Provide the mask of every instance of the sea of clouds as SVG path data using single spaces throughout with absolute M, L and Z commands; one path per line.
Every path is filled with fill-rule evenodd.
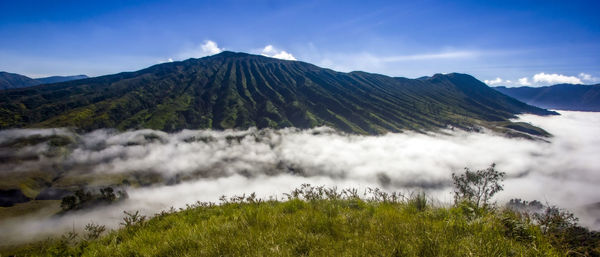
M 16 241 L 79 228 L 91 222 L 117 228 L 124 211 L 140 210 L 149 215 L 171 207 L 177 208 L 200 201 L 218 202 L 219 197 L 254 193 L 263 198 L 278 197 L 304 184 L 359 188 L 376 187 L 389 191 L 413 192 L 424 191 L 439 204 L 452 203 L 452 172 L 461 172 L 463 168 L 482 169 L 495 162 L 498 170 L 506 172 L 503 191 L 495 199 L 501 203 L 513 198 L 546 202 L 574 211 L 581 219 L 581 223 L 595 229 L 600 228 L 598 212 L 590 211 L 588 206 L 600 202 L 600 157 L 600 112 L 561 112 L 560 116 L 521 115 L 518 119 L 546 129 L 553 137 L 542 140 L 510 138 L 488 131 L 481 133 L 448 130 L 437 133 L 423 134 L 410 132 L 371 136 L 342 134 L 329 128 L 265 130 L 252 129 L 239 131 L 186 130 L 173 134 L 150 130 L 127 131 L 99 130 L 80 135 L 67 129 L 24 129 L 0 131 L 0 146 L 20 137 L 36 135 L 63 135 L 73 138 L 75 142 L 68 153 L 7 164 L 0 164 L 0 172 L 17 172 L 38 168 L 47 169 L 61 163 L 63 169 L 77 169 L 97 175 L 135 172 L 160 174 L 166 181 L 177 176 L 189 178 L 175 184 L 158 184 L 146 187 L 128 188 L 129 198 L 119 204 L 66 215 L 47 218 L 32 215 L 0 221 L 0 231 L 13 231 L 10 241 Z M 41 155 L 50 148 L 45 143 L 22 148 L 16 151 L 0 151 L 0 155 L 11 156 Z

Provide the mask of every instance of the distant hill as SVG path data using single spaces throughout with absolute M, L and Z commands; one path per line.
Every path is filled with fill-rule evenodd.
M 31 127 L 75 127 L 87 130 L 102 128 L 132 129 L 147 128 L 169 131 L 206 128 L 218 129 L 258 127 L 266 128 L 330 126 L 343 131 L 362 134 L 375 134 L 408 130 L 424 131 L 452 126 L 470 129 L 480 127 L 498 128 L 545 135 L 544 131 L 526 124 L 514 123 L 507 120 L 520 113 L 547 115 L 556 113 L 528 105 L 498 92 L 469 75 L 455 73 L 418 79 L 397 78 L 363 72 L 342 73 L 298 61 L 289 61 L 242 53 L 224 52 L 210 57 L 160 64 L 142 70 L 60 83 L 0 92 L 0 128 Z
M 34 79 L 19 74 L 4 72 L 0 71 L 0 90 L 33 86 L 41 84 L 40 82 Z
M 54 76 L 42 78 L 40 78 L 34 79 L 42 83 L 43 84 L 57 83 L 62 82 L 74 80 L 90 78 L 88 76 L 84 75 L 74 75 L 72 76 Z
M 85 75 L 65 76 L 56 76 L 41 78 L 34 79 L 23 75 L 12 73 L 4 72 L 0 72 L 0 90 L 19 88 L 34 86 L 42 84 L 46 84 L 62 82 L 73 80 L 89 78 Z
M 519 87 L 515 88 L 499 87 L 493 88 L 500 92 L 532 105 L 544 108 L 562 110 L 585 111 L 600 111 L 600 84 L 592 85 L 559 84 L 557 85 L 542 87 Z

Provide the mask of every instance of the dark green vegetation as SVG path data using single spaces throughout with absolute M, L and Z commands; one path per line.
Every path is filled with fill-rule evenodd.
M 220 205 L 199 202 L 184 209 L 164 211 L 149 219 L 137 212 L 125 213 L 121 229 L 100 236 L 105 228 L 95 224 L 88 225 L 82 235 L 68 233 L 61 238 L 5 250 L 6 254 L 16 254 L 20 256 L 599 256 L 599 234 L 576 225 L 567 212 L 552 207 L 532 218 L 527 212 L 514 209 L 529 203 L 514 200 L 510 208 L 477 208 L 473 203 L 462 201 L 451 207 L 434 207 L 422 193 L 407 197 L 396 193 L 389 194 L 376 189 L 361 194 L 356 190 L 338 190 L 305 185 L 289 193 L 286 201 L 264 200 L 257 199 L 254 194 L 228 198 L 222 197 Z
M 3 72 L 0 71 L 0 90 L 19 88 L 34 86 L 44 84 L 56 83 L 68 81 L 73 80 L 89 78 L 85 75 L 65 76 L 56 76 L 41 78 L 33 79 L 19 74 Z
M 564 110 L 581 111 L 600 111 L 600 84 L 594 85 L 557 84 L 557 85 L 542 87 L 520 87 L 516 88 L 498 87 L 493 88 L 502 93 L 515 98 L 526 103 L 544 108 Z
M 74 127 L 86 130 L 101 128 L 133 129 L 146 128 L 168 131 L 203 128 L 220 129 L 258 127 L 291 127 L 306 128 L 325 125 L 347 132 L 369 134 L 410 130 L 421 131 L 451 126 L 469 129 L 486 127 L 504 131 L 517 131 L 547 135 L 543 130 L 513 123 L 507 120 L 520 113 L 547 115 L 555 113 L 528 105 L 495 91 L 471 76 L 456 73 L 417 79 L 396 78 L 363 72 L 340 73 L 299 61 L 288 61 L 241 53 L 225 52 L 209 57 L 156 65 L 143 70 L 61 83 L 0 92 L 0 128 L 29 127 Z
M 82 189 L 77 190 L 71 195 L 64 196 L 61 201 L 61 207 L 64 212 L 74 210 L 78 210 L 86 208 L 96 207 L 99 205 L 105 205 L 109 204 L 126 199 L 128 196 L 125 190 L 119 190 L 115 191 L 112 187 L 104 187 L 99 190 L 99 192 L 95 192 L 89 191 Z

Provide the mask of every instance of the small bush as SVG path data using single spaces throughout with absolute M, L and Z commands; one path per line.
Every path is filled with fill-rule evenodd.
M 140 214 L 140 212 L 136 210 L 136 211 L 132 213 L 130 212 L 124 211 L 125 217 L 123 217 L 123 222 L 119 223 L 122 225 L 126 227 L 127 228 L 137 225 L 141 224 L 146 220 L 146 216 Z
M 505 175 L 505 172 L 496 171 L 494 162 L 486 169 L 482 170 L 472 171 L 468 168 L 465 168 L 465 173 L 458 175 L 453 172 L 452 177 L 455 188 L 455 202 L 458 203 L 464 201 L 474 202 L 476 208 L 484 208 L 488 207 L 490 199 L 499 191 L 503 190 L 503 187 L 501 183 Z
M 507 205 L 508 210 L 513 214 L 513 217 L 519 217 L 519 219 L 503 219 L 503 223 L 508 232 L 506 234 L 519 240 L 529 237 L 522 228 L 525 224 L 535 223 L 541 232 L 549 241 L 553 245 L 569 256 L 600 256 L 600 233 L 588 229 L 577 224 L 578 220 L 573 213 L 555 206 L 546 206 L 536 200 L 530 202 L 519 199 L 512 199 Z
M 519 242 L 530 243 L 535 240 L 535 236 L 530 227 L 530 223 L 526 220 L 521 218 L 520 214 L 509 211 L 505 211 L 502 215 L 501 221 L 505 231 L 505 235 L 510 238 L 512 238 Z
M 94 240 L 100 237 L 100 236 L 106 229 L 107 228 L 103 225 L 99 225 L 92 223 L 90 223 L 85 226 L 86 235 L 85 238 L 87 240 Z

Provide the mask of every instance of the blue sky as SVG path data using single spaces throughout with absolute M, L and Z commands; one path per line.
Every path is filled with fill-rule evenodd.
M 299 60 L 341 71 L 361 70 L 389 75 L 413 78 L 437 73 L 458 72 L 471 74 L 491 85 L 543 85 L 565 82 L 592 84 L 600 82 L 600 1 L 341 1 L 84 1 L 2 1 L 0 5 L 0 70 L 23 74 L 33 77 L 76 74 L 95 76 L 139 69 L 162 62 L 204 56 L 223 50 L 246 52 Z

